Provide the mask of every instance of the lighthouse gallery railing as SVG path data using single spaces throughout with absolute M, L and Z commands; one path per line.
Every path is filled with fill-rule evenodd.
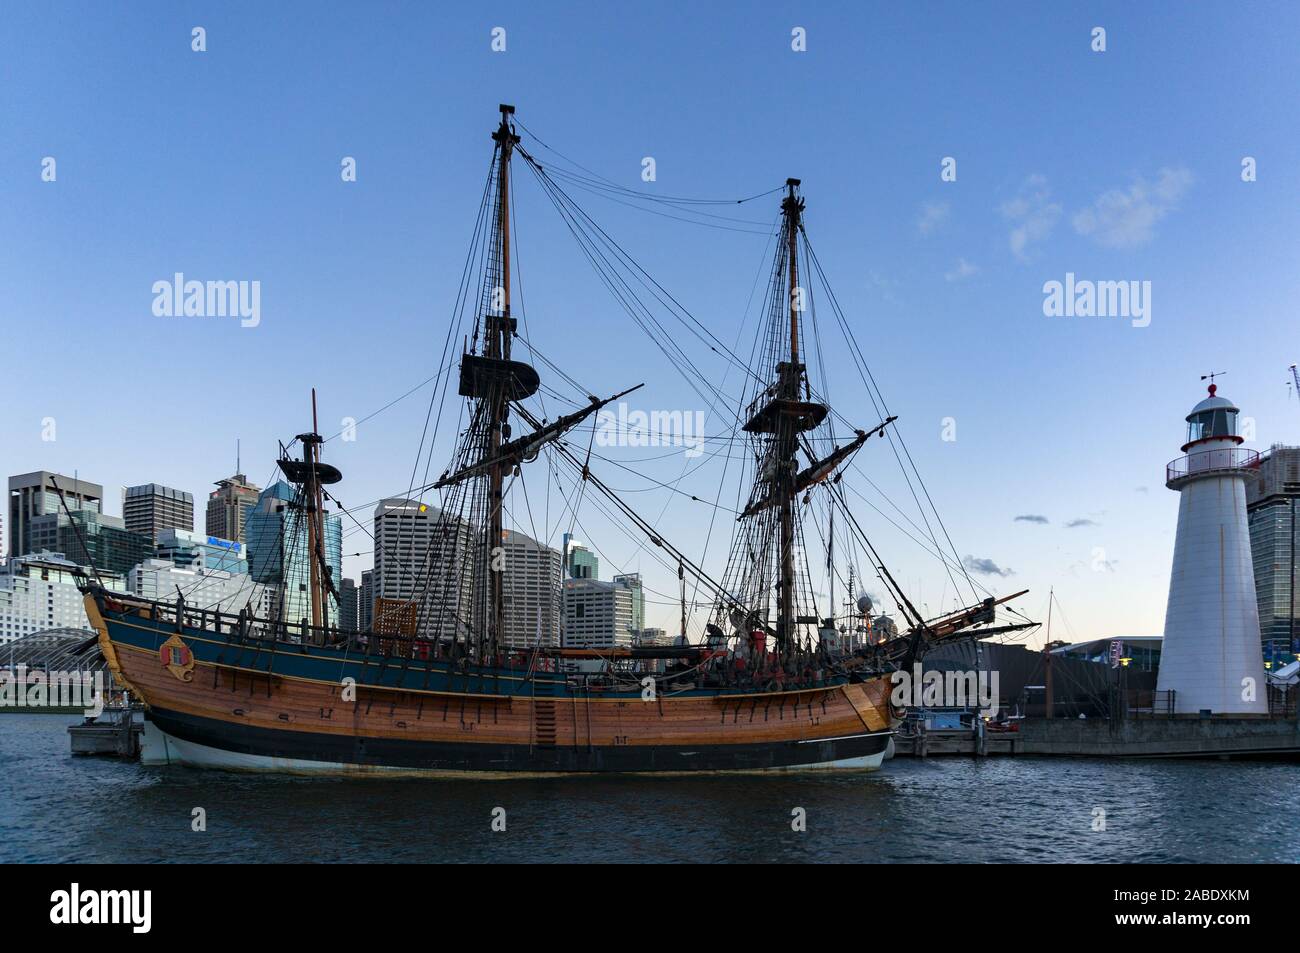
M 1166 482 L 1171 483 L 1192 476 L 1207 475 L 1245 470 L 1257 470 L 1260 464 L 1260 456 L 1257 451 L 1238 447 L 1233 447 L 1195 452 L 1171 461 L 1166 467 Z

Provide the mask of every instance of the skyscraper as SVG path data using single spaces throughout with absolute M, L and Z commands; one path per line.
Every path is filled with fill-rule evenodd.
M 558 646 L 560 641 L 562 562 L 561 553 L 518 531 L 504 530 L 502 534 L 502 591 L 504 606 L 504 628 L 501 642 L 508 647 Z
M 194 503 L 192 493 L 153 483 L 144 485 L 123 488 L 123 517 L 126 529 L 144 536 L 156 544 L 161 531 L 169 529 L 192 531 L 194 527 Z
M 59 512 L 44 514 L 30 518 L 28 529 L 32 553 L 61 553 L 79 566 L 92 566 L 101 572 L 124 575 L 141 562 L 153 556 L 154 548 L 148 537 L 127 530 L 121 518 L 103 514 L 95 510 L 73 510 L 70 514 Z
M 475 554 L 479 548 L 470 524 L 461 518 L 445 519 L 439 509 L 415 500 L 394 498 L 381 501 L 374 510 L 373 531 L 375 549 L 370 606 L 372 611 L 375 598 L 417 605 L 417 633 L 424 638 L 465 638 L 470 628 L 473 582 L 476 573 Z M 367 628 L 376 627 L 380 620 L 375 620 L 372 613 Z
M 563 537 L 564 570 L 565 578 L 592 579 L 599 579 L 599 559 L 585 545 L 570 534 L 566 533 Z
M 249 482 L 244 474 L 237 473 L 231 477 L 218 481 L 215 490 L 210 493 L 206 508 L 205 529 L 208 535 L 243 543 L 247 542 L 245 533 L 248 514 L 257 504 L 261 490 Z
M 340 626 L 347 631 L 354 631 L 358 630 L 360 591 L 352 578 L 343 578 L 340 588 Z
M 1300 577 L 1297 573 L 1296 555 L 1300 497 L 1300 447 L 1273 446 L 1261 459 L 1258 479 L 1247 482 L 1246 500 L 1259 619 L 1265 659 L 1275 669 L 1289 662 L 1300 648 L 1296 643 L 1300 638 L 1300 605 L 1295 596 Z
M 569 579 L 564 581 L 563 594 L 563 607 L 564 617 L 562 643 L 564 648 L 601 649 L 632 646 L 635 633 L 632 626 L 633 610 L 633 589 L 623 584 L 592 579 Z
M 250 576 L 257 582 L 278 586 L 275 616 L 290 625 L 298 625 L 312 617 L 310 579 L 311 556 L 306 515 L 296 501 L 293 487 L 282 480 L 261 492 L 254 508 L 248 514 L 245 527 Z M 341 583 L 341 520 L 337 515 L 325 514 L 322 547 L 325 564 L 336 588 Z M 331 599 L 326 607 L 330 624 L 335 626 L 339 620 L 338 604 Z
M 634 633 L 638 633 L 644 628 L 645 602 L 643 587 L 641 577 L 639 573 L 616 575 L 613 580 L 615 584 L 621 585 L 628 589 L 631 593 L 632 620 L 631 624 Z
M 32 552 L 30 521 L 36 517 L 64 512 L 58 490 L 62 492 L 69 510 L 88 510 L 98 513 L 102 511 L 103 489 L 101 485 L 46 471 L 37 471 L 9 477 L 9 556 L 23 555 Z
M 358 610 L 358 631 L 366 632 L 371 630 L 372 626 L 374 602 L 374 574 L 373 570 L 362 571 Z

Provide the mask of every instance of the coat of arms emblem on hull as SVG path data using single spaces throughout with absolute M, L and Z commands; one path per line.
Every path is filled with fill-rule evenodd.
M 194 676 L 192 672 L 195 663 L 192 651 L 178 635 L 172 635 L 160 648 L 160 656 L 162 664 L 177 678 L 184 682 L 190 682 Z

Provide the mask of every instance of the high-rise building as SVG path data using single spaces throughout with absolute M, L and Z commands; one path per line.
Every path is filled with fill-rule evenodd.
M 564 578 L 591 579 L 599 579 L 599 559 L 585 545 L 570 534 L 565 533 L 562 542 L 564 557 Z
M 248 482 L 245 474 L 237 473 L 231 477 L 218 481 L 215 490 L 210 493 L 206 507 L 205 530 L 208 535 L 243 543 L 247 543 L 245 532 L 248 515 L 257 504 L 261 491 L 258 487 Z
M 641 577 L 639 573 L 616 575 L 613 580 L 616 584 L 623 585 L 632 593 L 632 629 L 634 633 L 640 633 L 644 627 L 645 611 L 645 603 L 643 586 Z
M 92 566 L 99 571 L 125 576 L 134 566 L 154 555 L 154 547 L 148 537 L 127 530 L 121 518 L 103 514 L 95 510 L 83 509 L 66 512 L 51 512 L 28 519 L 28 538 L 34 552 L 46 551 L 62 553 L 79 566 Z
M 348 631 L 358 631 L 360 590 L 352 578 L 344 578 L 339 589 L 340 595 L 340 627 Z
M 372 618 L 375 598 L 417 605 L 416 632 L 425 639 L 465 639 L 471 631 L 473 581 L 477 576 L 475 554 L 481 549 L 470 524 L 462 518 L 445 518 L 439 509 L 415 500 L 395 498 L 379 502 L 373 516 L 374 562 L 366 630 L 377 626 L 382 621 Z
M 358 610 L 358 630 L 364 632 L 370 631 L 372 627 L 374 602 L 374 574 L 373 570 L 362 571 Z
M 1300 608 L 1296 588 L 1300 582 L 1296 562 L 1298 507 L 1300 500 L 1300 447 L 1274 446 L 1260 459 L 1259 478 L 1246 484 L 1246 501 L 1258 611 L 1266 665 L 1275 669 L 1291 661 L 1300 651 Z
M 501 568 L 504 627 L 501 643 L 512 648 L 543 646 L 558 646 L 560 642 L 561 608 L 562 554 L 518 531 L 504 530 L 502 534 Z
M 272 613 L 277 594 L 273 587 L 254 582 L 248 575 L 197 565 L 191 568 L 181 568 L 169 559 L 148 559 L 131 570 L 127 577 L 129 591 L 142 597 L 162 602 L 172 602 L 179 597 L 192 607 L 234 614 L 246 608 L 257 618 L 268 618 Z
M 194 527 L 194 501 L 191 493 L 158 484 L 148 484 L 123 488 L 123 517 L 126 529 L 147 537 L 156 544 L 161 531 L 169 529 L 192 531 Z
M 31 520 L 37 517 L 64 512 L 59 493 L 60 489 L 68 509 L 102 512 L 103 489 L 101 485 L 46 471 L 36 471 L 10 477 L 8 481 L 9 491 L 9 556 L 20 556 L 35 551 L 31 541 Z
M 564 581 L 563 602 L 564 621 L 562 635 L 562 647 L 600 650 L 631 646 L 634 640 L 633 619 L 633 589 L 625 584 L 588 579 L 569 579 Z
M 254 508 L 249 512 L 245 523 L 246 545 L 250 575 L 254 581 L 278 587 L 272 617 L 296 626 L 312 618 L 310 577 L 312 556 L 309 544 L 306 513 L 295 500 L 295 491 L 287 482 L 279 481 L 261 492 Z M 341 581 L 341 551 L 342 529 L 340 517 L 325 513 L 322 547 L 325 562 L 335 586 Z M 337 625 L 339 618 L 337 603 L 331 599 L 325 607 L 330 625 Z
M 156 554 L 156 558 L 172 560 L 178 567 L 185 568 L 201 567 L 229 572 L 235 575 L 245 575 L 249 573 L 245 546 L 237 542 L 178 529 L 166 529 L 159 533 Z
M 1245 483 L 1257 476 L 1258 454 L 1242 448 L 1236 425 L 1239 409 L 1216 393 L 1216 385 L 1210 384 L 1208 397 L 1198 403 L 1187 417 L 1188 433 L 1182 456 L 1166 466 L 1166 486 L 1181 493 L 1157 689 L 1173 692 L 1175 713 L 1262 714 L 1268 713 L 1257 604 L 1246 510 Z
M 0 566 L 0 645 L 23 636 L 52 629 L 69 628 L 90 629 L 84 606 L 84 599 L 78 587 L 79 568 L 60 553 L 44 553 L 12 557 Z M 125 592 L 126 586 L 122 577 L 105 573 L 100 576 L 107 588 Z

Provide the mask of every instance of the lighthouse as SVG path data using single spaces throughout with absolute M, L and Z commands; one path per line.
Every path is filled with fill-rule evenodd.
M 1180 448 L 1184 455 L 1167 465 L 1166 486 L 1180 493 L 1179 513 L 1157 689 L 1174 691 L 1175 712 L 1195 714 L 1207 710 L 1217 714 L 1267 714 L 1267 704 L 1258 613 L 1246 511 L 1245 482 L 1258 476 L 1259 456 L 1255 451 L 1242 448 L 1237 429 L 1238 407 L 1216 393 L 1216 384 L 1210 383 L 1207 396 L 1187 415 L 1187 442 Z

